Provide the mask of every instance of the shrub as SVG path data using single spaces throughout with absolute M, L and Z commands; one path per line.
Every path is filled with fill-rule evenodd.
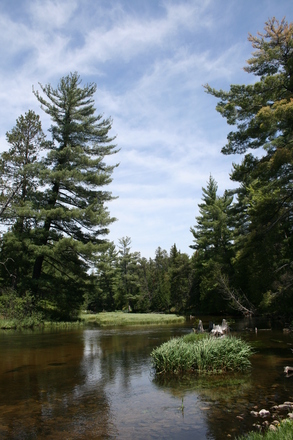
M 27 291 L 23 296 L 19 296 L 16 291 L 11 289 L 2 292 L 0 296 L 0 315 L 3 321 L 3 325 L 0 326 L 7 328 L 9 327 L 31 327 L 38 324 L 42 321 L 42 317 L 41 313 L 37 312 L 35 308 L 34 301 L 34 297 Z

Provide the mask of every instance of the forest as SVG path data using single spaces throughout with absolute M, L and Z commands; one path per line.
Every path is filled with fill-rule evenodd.
M 232 127 L 221 153 L 235 156 L 230 178 L 235 188 L 218 195 L 218 185 L 212 175 L 208 176 L 195 222 L 190 228 L 190 248 L 194 251 L 192 256 L 182 253 L 175 243 L 169 250 L 155 249 L 155 259 L 147 259 L 131 249 L 131 237 L 121 237 L 117 246 L 107 238 L 114 219 L 110 214 L 107 203 L 115 197 L 107 188 L 118 165 L 107 165 L 107 159 L 119 151 L 111 134 L 112 120 L 96 113 L 94 97 L 97 88 L 95 83 L 83 85 L 77 72 L 62 78 L 56 88 L 51 85 L 39 85 L 40 91 L 33 91 L 42 111 L 52 120 L 48 135 L 43 132 L 41 117 L 31 110 L 18 117 L 15 126 L 5 134 L 9 148 L 0 154 L 0 219 L 1 227 L 0 250 L 0 315 L 5 318 L 28 317 L 35 322 L 46 316 L 52 319 L 73 319 L 81 309 L 94 312 L 120 310 L 136 312 L 156 312 L 186 314 L 274 314 L 288 320 L 293 320 L 293 47 L 293 24 L 273 18 L 265 23 L 264 31 L 249 37 L 253 51 L 243 70 L 252 75 L 248 85 L 231 85 L 229 91 L 217 90 L 206 83 L 204 90 L 217 100 L 216 109 Z

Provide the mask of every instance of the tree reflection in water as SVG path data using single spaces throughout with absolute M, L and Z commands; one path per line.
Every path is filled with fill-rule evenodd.
M 233 437 L 249 430 L 255 421 L 249 413 L 257 405 L 258 410 L 293 399 L 293 380 L 284 378 L 283 366 L 293 364 L 293 358 L 291 350 L 292 336 L 276 332 L 240 333 L 254 344 L 257 351 L 252 360 L 252 369 L 249 374 L 218 377 L 156 377 L 152 369 L 150 354 L 154 348 L 173 337 L 183 335 L 193 330 L 187 326 L 177 327 L 124 329 L 93 329 L 69 331 L 17 333 L 0 332 L 0 438 L 5 440 L 16 439 L 96 439 L 119 438 L 184 440 L 189 438 L 217 440 L 226 439 L 228 434 Z

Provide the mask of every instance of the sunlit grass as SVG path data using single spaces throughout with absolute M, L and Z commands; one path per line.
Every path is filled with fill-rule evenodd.
M 51 327 L 54 328 L 62 329 L 63 328 L 73 328 L 77 327 L 84 326 L 84 322 L 80 321 L 62 321 L 58 322 L 50 321 L 45 321 L 43 325 L 44 325 L 45 328 Z
M 0 319 L 0 329 L 12 329 L 39 326 L 47 328 L 49 327 L 66 328 L 85 326 L 89 324 L 93 324 L 100 327 L 113 326 L 123 326 L 132 325 L 136 326 L 151 325 L 182 324 L 185 322 L 185 318 L 174 314 L 165 315 L 161 314 L 151 313 L 142 314 L 138 313 L 126 313 L 122 312 L 106 312 L 95 314 L 80 313 L 78 319 L 65 321 L 65 320 L 60 321 L 53 318 L 49 320 L 46 319 L 41 322 L 36 322 L 32 319 L 27 318 L 20 321 L 12 319 Z
M 185 318 L 184 317 L 173 314 L 168 315 L 151 313 L 135 313 L 113 312 L 104 312 L 96 314 L 88 314 L 82 313 L 80 317 L 86 323 L 92 323 L 97 325 L 101 327 L 108 326 L 115 326 L 138 325 L 153 325 L 176 324 L 181 324 L 185 322 Z
M 34 318 L 35 317 L 26 317 L 28 318 L 18 319 L 9 319 L 1 318 L 0 321 L 0 329 L 5 330 L 11 329 L 32 328 L 40 325 L 40 321 L 39 320 Z
M 229 371 L 246 371 L 251 365 L 249 358 L 253 352 L 251 346 L 241 339 L 234 337 L 217 338 L 208 336 L 205 337 L 197 334 L 191 334 L 180 338 L 174 338 L 158 347 L 152 351 L 151 355 L 155 369 L 157 374 L 166 373 L 175 373 L 175 374 L 188 372 L 201 373 L 210 373 L 217 374 Z
M 276 431 L 272 431 L 268 430 L 265 434 L 251 432 L 243 436 L 237 438 L 237 440 L 292 440 L 293 438 L 293 422 L 290 420 L 285 419 L 287 420 L 282 421 L 279 426 L 278 426 Z

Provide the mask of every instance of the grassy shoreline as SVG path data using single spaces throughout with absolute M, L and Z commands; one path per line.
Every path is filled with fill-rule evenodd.
M 103 312 L 95 314 L 81 313 L 76 321 L 46 321 L 38 322 L 28 319 L 21 320 L 0 318 L 0 329 L 17 329 L 45 327 L 69 328 L 74 327 L 90 325 L 94 325 L 99 327 L 118 326 L 133 326 L 156 325 L 184 324 L 186 319 L 182 316 L 179 316 L 172 314 L 141 313 L 126 313 L 118 311 L 119 312 Z
M 178 316 L 174 314 L 142 313 L 135 313 L 113 312 L 102 312 L 97 314 L 88 314 L 82 313 L 80 316 L 83 321 L 87 324 L 94 324 L 100 327 L 113 326 L 125 326 L 132 325 L 136 326 L 151 325 L 159 325 L 180 324 L 184 324 L 186 319 L 182 316 Z
M 277 426 L 275 431 L 273 431 L 269 430 L 264 433 L 250 432 L 247 434 L 243 436 L 235 438 L 238 440 L 292 440 L 293 436 L 293 421 L 288 419 L 284 419 L 286 420 L 281 421 L 278 427 Z

